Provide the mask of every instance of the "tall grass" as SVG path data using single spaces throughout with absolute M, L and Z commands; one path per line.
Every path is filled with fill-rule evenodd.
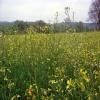
M 18 98 L 22 100 L 76 100 L 97 100 L 99 99 L 100 91 L 100 34 L 98 33 L 85 33 L 83 34 L 58 34 L 60 35 L 54 34 L 50 35 L 42 34 L 36 35 L 38 34 L 30 35 L 5 35 L 1 37 L 0 38 L 0 96 L 1 100 L 17 100 Z

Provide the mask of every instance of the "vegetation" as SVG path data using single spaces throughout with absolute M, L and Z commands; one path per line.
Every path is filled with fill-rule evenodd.
M 89 17 L 91 21 L 97 24 L 97 29 L 100 30 L 100 0 L 93 0 L 91 5 L 89 13 Z
M 15 35 L 0 35 L 0 99 L 3 100 L 99 100 L 100 92 L 100 36 L 99 32 L 94 32 L 94 33 L 64 34 L 43 34 L 35 35 L 37 34 Z

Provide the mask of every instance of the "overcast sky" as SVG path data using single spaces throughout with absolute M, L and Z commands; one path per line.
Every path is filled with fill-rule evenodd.
M 69 6 L 71 7 L 71 10 L 75 12 L 75 21 L 81 21 L 86 22 L 87 18 L 88 20 L 88 15 L 89 7 L 91 3 L 91 0 L 0 0 L 0 21 L 12 21 L 19 20 L 30 21 L 41 20 L 39 19 L 46 21 L 46 22 L 50 20 L 52 21 L 54 20 L 54 16 L 57 10 L 59 13 L 59 21 L 63 20 L 64 12 L 64 7 Z

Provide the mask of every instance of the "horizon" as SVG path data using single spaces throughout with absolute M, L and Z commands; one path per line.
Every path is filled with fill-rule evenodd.
M 58 11 L 59 13 L 59 19 L 58 17 L 59 22 L 62 22 L 64 18 L 64 8 L 68 6 L 72 9 L 70 10 L 75 13 L 75 22 L 77 22 L 81 21 L 86 23 L 88 19 L 88 13 L 91 2 L 91 0 L 80 0 L 82 1 L 78 0 L 58 0 L 60 1 L 56 0 L 50 0 L 52 1 L 47 0 L 44 0 L 44 3 L 43 0 L 39 0 L 35 1 L 31 0 L 0 0 L 0 21 L 7 22 L 5 21 L 10 22 L 12 22 L 17 20 L 21 20 L 29 22 L 33 22 L 38 20 L 42 20 L 46 22 L 52 22 L 50 23 L 54 22 L 55 13 Z M 45 1 L 45 6 L 44 4 Z

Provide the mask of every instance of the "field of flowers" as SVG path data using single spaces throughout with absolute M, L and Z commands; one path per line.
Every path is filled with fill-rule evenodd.
M 83 33 L 71 34 L 44 34 L 15 35 L 6 35 L 0 36 L 0 100 L 99 100 L 100 96 L 100 35 L 99 31 L 94 33 L 87 33 L 81 34 Z

